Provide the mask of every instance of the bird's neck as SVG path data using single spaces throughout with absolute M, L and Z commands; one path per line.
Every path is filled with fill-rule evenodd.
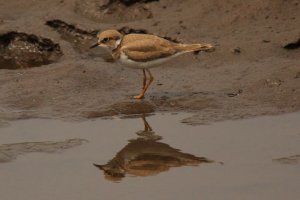
M 120 39 L 116 41 L 115 47 L 116 48 L 112 49 L 111 53 L 114 60 L 116 60 L 120 58 L 120 52 L 122 40 L 124 38 L 120 38 Z
M 121 38 L 116 41 L 115 44 L 114 48 L 112 49 L 112 53 L 116 50 L 120 48 L 123 38 L 122 36 Z

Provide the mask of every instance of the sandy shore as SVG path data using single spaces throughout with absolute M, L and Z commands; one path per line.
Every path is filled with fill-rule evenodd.
M 129 6 L 114 4 L 103 10 L 98 9 L 106 3 L 103 1 L 55 0 L 33 1 L 12 0 L 0 3 L 0 33 L 16 31 L 48 38 L 59 45 L 63 54 L 57 61 L 39 67 L 13 70 L 0 69 L 0 122 L 28 118 L 52 118 L 81 119 L 97 117 L 160 111 L 186 111 L 196 113 L 193 117 L 185 119 L 184 123 L 199 124 L 208 122 L 298 111 L 300 107 L 300 48 L 288 50 L 282 47 L 299 39 L 300 35 L 299 1 L 285 1 L 279 0 L 253 1 L 246 3 L 242 1 L 192 0 L 180 1 L 162 0 L 145 4 L 139 3 Z M 92 35 L 82 37 L 75 34 L 56 30 L 46 25 L 46 21 L 57 19 L 87 31 L 102 30 L 110 28 L 121 28 L 125 26 L 137 29 L 144 29 L 151 33 L 172 38 L 186 43 L 199 42 L 208 42 L 216 45 L 216 51 L 208 53 L 192 54 L 182 56 L 166 65 L 152 70 L 155 80 L 143 101 L 134 101 L 131 97 L 139 92 L 142 80 L 142 71 L 130 69 L 105 61 L 102 49 L 89 50 L 88 45 L 96 41 Z

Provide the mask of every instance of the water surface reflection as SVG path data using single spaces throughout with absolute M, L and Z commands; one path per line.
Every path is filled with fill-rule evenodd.
M 200 157 L 187 153 L 183 153 L 178 149 L 174 148 L 167 144 L 159 141 L 163 138 L 156 134 L 146 120 L 145 116 L 141 116 L 144 124 L 144 130 L 137 131 L 138 138 L 129 140 L 129 143 L 116 154 L 114 158 L 104 165 L 95 164 L 93 165 L 103 171 L 106 179 L 112 181 L 119 181 L 127 175 L 137 176 L 141 176 L 143 177 L 156 175 L 162 172 L 168 171 L 171 167 L 193 166 L 197 166 L 201 163 L 209 163 L 214 162 L 204 157 Z

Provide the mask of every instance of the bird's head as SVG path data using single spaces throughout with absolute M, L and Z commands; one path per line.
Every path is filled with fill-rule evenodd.
M 98 42 L 90 47 L 91 48 L 98 47 L 96 46 L 104 47 L 110 50 L 116 49 L 119 45 L 121 42 L 123 35 L 119 32 L 115 30 L 107 30 L 100 33 L 98 33 L 97 38 L 98 38 Z

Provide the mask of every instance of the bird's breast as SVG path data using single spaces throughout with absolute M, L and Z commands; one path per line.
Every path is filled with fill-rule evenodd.
M 136 61 L 127 56 L 124 52 L 121 52 L 120 54 L 119 61 L 121 64 L 126 66 L 132 68 L 140 69 L 151 68 L 159 66 L 159 65 L 164 63 L 179 55 L 175 54 L 174 55 L 162 58 L 159 58 L 147 61 Z

